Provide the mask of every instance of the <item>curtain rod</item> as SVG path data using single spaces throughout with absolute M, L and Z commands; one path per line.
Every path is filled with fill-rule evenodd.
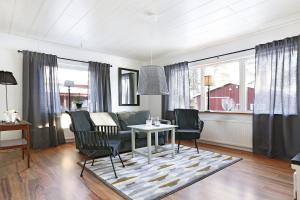
M 252 50 L 256 49 L 254 48 L 247 48 L 249 49 L 245 49 L 241 50 L 228 53 L 218 55 L 204 58 L 191 61 L 188 61 L 188 63 L 192 63 L 201 61 L 210 59 L 215 58 L 217 58 L 228 55 L 239 53 Z M 88 63 L 90 62 L 80 60 L 72 59 L 61 57 L 56 57 L 59 59 L 72 61 L 84 63 Z M 23 53 L 23 51 L 22 50 L 18 50 L 18 53 Z
M 90 62 L 86 61 L 85 61 L 73 59 L 68 58 L 60 57 L 57 56 L 58 59 L 66 60 L 71 61 L 79 62 L 83 63 L 87 63 L 87 64 Z M 23 51 L 21 50 L 16 51 L 19 53 L 23 53 Z
M 188 63 L 192 63 L 201 61 L 210 59 L 215 58 L 217 58 L 228 55 L 239 53 L 247 51 L 253 50 L 256 48 L 247 48 L 249 49 L 245 49 L 241 50 L 228 53 L 218 55 L 205 58 L 195 60 L 191 61 L 188 61 Z

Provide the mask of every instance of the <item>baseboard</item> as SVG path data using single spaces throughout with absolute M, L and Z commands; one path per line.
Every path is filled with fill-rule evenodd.
M 75 141 L 75 139 L 73 138 L 65 138 L 65 142 L 68 143 L 74 143 Z
M 214 145 L 219 146 L 230 148 L 235 149 L 246 151 L 250 152 L 254 152 L 253 151 L 251 147 L 243 147 L 241 146 L 228 144 L 220 143 L 213 141 L 209 141 L 201 139 L 197 140 L 202 143 Z
M 210 141 L 201 139 L 197 140 L 202 143 L 214 145 L 219 146 L 235 149 L 251 152 L 253 152 L 252 148 L 250 147 L 244 147 L 236 145 L 227 144 L 215 142 L 216 141 Z M 66 143 L 74 143 L 75 141 L 75 139 L 73 138 L 67 138 L 65 139 Z

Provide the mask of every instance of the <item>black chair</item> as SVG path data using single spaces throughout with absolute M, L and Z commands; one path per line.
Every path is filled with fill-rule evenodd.
M 92 159 L 92 165 L 94 165 L 94 160 L 100 157 L 103 157 L 103 154 L 109 155 L 115 176 L 117 179 L 117 176 L 112 158 L 113 157 L 118 156 L 121 162 L 123 167 L 125 167 L 118 150 L 121 142 L 118 136 L 119 131 L 117 126 L 105 126 L 95 127 L 94 123 L 90 117 L 89 112 L 85 111 L 79 111 L 69 112 L 67 111 L 71 118 L 72 123 L 71 125 L 71 129 L 74 133 L 76 145 L 80 152 L 84 153 L 87 157 Z M 85 166 L 88 159 L 85 159 L 80 176 L 82 177 Z
M 176 139 L 178 139 L 178 152 L 179 154 L 180 141 L 183 140 L 194 140 L 197 151 L 199 153 L 198 145 L 196 140 L 200 138 L 204 125 L 203 121 L 199 119 L 198 110 L 190 109 L 174 109 L 175 121 L 175 122 L 178 127 L 176 130 Z

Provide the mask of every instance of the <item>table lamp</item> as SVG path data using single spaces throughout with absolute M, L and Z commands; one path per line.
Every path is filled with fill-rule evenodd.
M 8 111 L 8 102 L 7 89 L 7 85 L 17 85 L 17 82 L 12 72 L 4 71 L 0 71 L 0 83 L 1 85 L 5 85 L 6 95 L 6 111 Z

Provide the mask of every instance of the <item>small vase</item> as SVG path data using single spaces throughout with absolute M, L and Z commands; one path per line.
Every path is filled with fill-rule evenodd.
M 81 109 L 82 108 L 82 104 L 84 103 L 76 103 L 76 107 L 77 109 Z

